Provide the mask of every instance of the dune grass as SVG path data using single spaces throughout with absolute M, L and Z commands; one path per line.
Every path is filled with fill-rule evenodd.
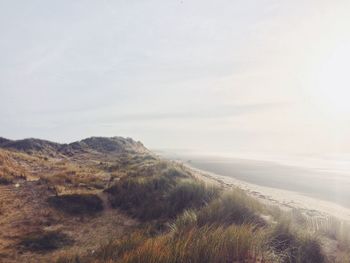
M 199 226 L 211 224 L 223 225 L 240 224 L 247 223 L 258 226 L 263 226 L 266 224 L 260 215 L 263 212 L 264 208 L 259 202 L 254 199 L 250 198 L 240 189 L 237 189 L 233 191 L 226 192 L 207 206 L 200 210 L 197 214 Z
M 155 174 L 149 175 L 150 168 L 146 170 L 146 174 L 138 177 L 127 177 L 123 178 L 112 187 L 105 191 L 110 194 L 110 201 L 113 207 L 121 208 L 136 218 L 143 220 L 166 219 L 173 218 L 186 209 L 197 208 L 203 206 L 213 199 L 218 196 L 219 190 L 217 187 L 199 182 L 189 178 L 178 168 L 171 167 L 171 168 L 165 166 L 163 169 L 155 170 Z
M 201 262 L 205 263 L 218 262 L 243 262 L 243 260 L 251 260 L 245 262 L 257 262 L 257 260 L 265 260 L 265 262 L 279 262 L 280 258 L 271 251 L 266 246 L 263 236 L 264 232 L 258 232 L 251 225 L 232 225 L 228 227 L 221 227 L 207 226 L 199 228 L 195 226 L 182 234 L 171 232 L 153 237 L 148 237 L 142 232 L 136 232 L 121 239 L 110 241 L 99 248 L 93 257 L 88 257 L 73 255 L 64 255 L 58 258 L 56 262 L 64 263 L 73 262 L 89 263 L 96 262 L 120 262 L 131 263 L 135 262 L 170 263 L 178 263 L 183 262 L 194 263 Z
M 296 263 L 327 262 L 317 237 L 306 231 L 302 233 L 293 228 L 291 222 L 306 222 L 302 216 L 296 214 L 292 217 L 288 214 L 276 208 L 267 207 L 238 189 L 224 190 L 214 186 L 205 184 L 183 172 L 180 167 L 157 164 L 157 167 L 149 167 L 133 172 L 133 175 L 123 178 L 112 187 L 107 190 L 112 205 L 148 224 L 157 228 L 159 222 L 169 227 L 164 227 L 157 231 L 145 231 L 145 225 L 121 239 L 112 238 L 100 246 L 93 255 L 63 255 L 56 261 L 62 263 L 75 262 L 86 263 L 109 262 L 125 262 L 129 263 L 140 262 L 165 263 L 248 262 L 285 262 Z M 271 220 L 266 220 L 262 215 L 270 216 Z M 285 218 L 292 218 L 288 222 Z
M 269 246 L 273 248 L 276 252 L 283 255 L 285 262 L 297 262 L 295 263 L 304 262 L 321 262 L 319 263 L 326 262 L 326 259 L 321 249 L 321 246 L 316 236 L 314 236 L 306 231 L 302 231 L 292 228 L 290 221 L 281 221 L 272 227 L 268 232 L 268 238 Z
M 263 239 L 259 238 L 259 233 L 255 232 L 251 225 L 232 225 L 228 227 L 221 227 L 207 226 L 199 228 L 195 227 L 179 235 L 172 233 L 148 239 L 143 242 L 137 247 L 125 253 L 114 262 L 126 262 L 130 263 L 137 262 L 189 262 L 201 262 L 205 263 L 214 262 L 241 262 L 245 260 L 251 260 L 251 262 L 256 262 L 253 260 L 272 259 L 274 254 L 270 254 L 263 243 Z M 278 259 L 276 256 L 274 259 Z

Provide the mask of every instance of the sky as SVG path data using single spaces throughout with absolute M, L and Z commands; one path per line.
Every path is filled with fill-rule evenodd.
M 206 152 L 284 153 L 313 154 L 350 152 L 350 102 L 350 83 L 348 71 L 350 64 L 350 1 L 298 0 L 289 1 L 273 0 L 219 0 L 215 1 L 197 0 L 110 0 L 12 1 L 0 0 L 0 136 L 15 139 L 33 137 L 62 142 L 70 142 L 92 136 L 125 136 L 140 140 L 151 149 L 189 149 Z

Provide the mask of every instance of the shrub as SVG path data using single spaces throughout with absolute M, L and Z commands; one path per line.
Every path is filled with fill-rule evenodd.
M 9 177 L 5 176 L 7 177 L 4 176 L 1 176 L 0 179 L 0 184 L 7 185 L 12 183 L 13 181 L 13 179 Z
M 66 235 L 62 233 L 55 231 L 51 232 L 37 231 L 38 232 L 34 232 L 27 235 L 20 241 L 19 245 L 25 249 L 26 250 L 43 252 L 46 251 L 54 250 L 72 243 L 72 240 Z
M 92 215 L 97 213 L 103 210 L 103 205 L 102 201 L 98 196 L 91 194 L 70 194 L 72 195 L 67 195 L 53 196 L 48 198 L 48 203 L 56 209 L 64 212 L 71 215 Z

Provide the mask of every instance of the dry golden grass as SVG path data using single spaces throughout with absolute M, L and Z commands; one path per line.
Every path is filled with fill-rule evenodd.
M 82 187 L 104 188 L 107 179 L 103 173 L 97 169 L 92 167 L 81 166 L 77 164 L 67 161 L 62 161 L 58 162 L 53 162 L 49 164 L 51 172 L 40 174 L 39 178 L 55 186 L 63 186 L 67 188 Z
M 18 156 L 14 153 L 9 151 L 4 150 L 0 150 L 0 184 L 7 184 L 11 183 L 16 179 L 25 179 L 28 172 L 24 167 L 20 165 L 20 163 L 16 160 Z
M 146 222 L 141 231 L 137 230 L 122 239 L 110 239 L 106 244 L 102 244 L 95 254 L 91 255 L 75 253 L 62 255 L 57 261 L 62 263 L 73 262 L 131 262 L 150 262 L 154 263 L 163 262 L 189 262 L 193 263 L 206 262 L 290 262 L 294 263 L 315 262 L 321 263 L 326 260 L 317 237 L 298 231 L 282 218 L 290 217 L 282 211 L 268 208 L 238 189 L 223 192 L 216 187 L 205 185 L 177 167 L 170 163 L 155 163 L 146 167 L 139 167 L 128 177 L 123 178 L 107 191 L 111 196 L 111 200 L 113 205 Z M 277 220 L 278 224 L 263 219 L 262 214 L 268 215 Z M 146 231 L 147 225 L 151 228 Z
M 28 224 L 41 230 L 46 227 L 53 231 L 59 228 L 70 234 L 73 238 L 71 247 L 65 247 L 40 255 L 35 252 L 29 255 L 39 262 L 45 262 L 52 254 L 57 262 L 89 262 L 272 262 L 322 262 L 326 259 L 319 237 L 326 237 L 336 241 L 343 253 L 342 260 L 346 260 L 350 248 L 349 243 L 348 226 L 336 220 L 323 221 L 311 219 L 296 211 L 288 212 L 265 206 L 238 189 L 227 192 L 223 188 L 204 183 L 194 177 L 189 170 L 178 164 L 161 160 L 145 155 L 123 155 L 116 157 L 94 154 L 60 158 L 41 155 L 31 155 L 9 151 L 0 151 L 0 178 L 6 178 L 10 183 L 26 176 L 39 179 L 37 186 L 25 191 L 20 188 L 18 192 L 11 192 L 11 198 L 16 198 L 16 203 L 2 207 L 7 217 L 2 222 L 7 225 L 10 233 L 16 229 L 11 223 L 14 218 L 24 226 Z M 84 212 L 89 210 L 90 205 L 83 205 L 84 213 L 61 213 L 59 208 L 51 206 L 46 201 L 50 194 L 61 196 L 97 196 L 102 199 L 98 202 L 98 212 L 92 215 Z M 30 220 L 26 221 L 25 215 L 22 211 L 12 212 L 8 209 L 22 208 L 21 200 L 25 200 Z M 140 228 L 128 227 L 126 222 L 131 221 L 131 216 L 143 222 Z M 37 188 L 43 189 L 39 197 L 35 192 Z M 130 233 L 120 238 L 126 228 Z M 69 201 L 63 204 L 65 208 L 71 206 Z M 122 217 L 118 209 L 122 209 L 125 213 Z M 39 241 L 46 240 L 45 234 Z M 21 230 L 16 235 L 21 237 Z M 60 190 L 55 193 L 52 188 Z M 117 209 L 110 209 L 110 205 Z

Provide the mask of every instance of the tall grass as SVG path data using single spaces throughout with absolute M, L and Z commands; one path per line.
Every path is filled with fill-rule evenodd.
M 236 188 L 234 191 L 225 192 L 224 194 L 199 211 L 197 215 L 198 219 L 198 225 L 203 226 L 201 225 L 210 224 L 225 225 L 249 223 L 260 226 L 266 225 L 264 221 L 259 214 L 263 211 L 263 206 L 255 200 L 249 197 L 242 191 Z
M 311 235 L 306 232 L 302 232 L 292 228 L 289 221 L 281 221 L 270 230 L 269 231 L 268 240 L 271 247 L 280 254 L 283 255 L 285 261 L 288 262 L 298 263 L 317 262 L 321 263 L 326 261 L 325 257 L 322 252 L 320 244 L 316 237 Z
M 279 258 L 266 248 L 263 239 L 259 237 L 262 233 L 254 231 L 253 227 L 249 225 L 242 225 L 240 226 L 232 225 L 228 227 L 211 227 L 207 226 L 199 228 L 193 228 L 188 231 L 178 235 L 169 234 L 146 240 L 146 241 L 136 248 L 124 254 L 117 262 L 124 262 L 128 263 L 139 262 L 149 262 L 156 263 L 164 262 L 175 263 L 182 262 L 195 263 L 200 262 L 205 263 L 216 262 L 220 263 L 231 262 L 256 262 L 259 260 L 264 260 L 267 262 L 279 262 Z
M 180 180 L 169 192 L 165 198 L 165 205 L 167 208 L 167 212 L 168 216 L 173 218 L 180 213 L 185 209 L 198 208 L 202 207 L 218 196 L 219 192 L 218 188 L 212 185 L 207 185 L 201 182 L 196 181 L 192 180 Z
M 158 171 L 153 175 L 146 173 L 146 176 L 134 177 L 129 177 L 123 178 L 113 186 L 106 191 L 110 194 L 110 201 L 113 207 L 117 207 L 123 209 L 133 216 L 142 220 L 165 219 L 173 218 L 186 209 L 194 208 L 198 208 L 205 205 L 213 199 L 217 197 L 219 193 L 219 189 L 211 185 L 207 185 L 201 182 L 188 178 L 182 171 L 172 167 L 170 168 L 165 166 L 162 170 Z
M 234 262 L 272 262 L 276 263 L 281 262 L 281 258 L 268 248 L 264 236 L 264 231 L 258 231 L 249 225 L 232 225 L 228 227 L 221 227 L 207 226 L 199 228 L 194 227 L 179 235 L 172 232 L 154 237 L 147 237 L 141 232 L 137 232 L 118 240 L 111 241 L 101 246 L 93 256 L 63 255 L 56 260 L 56 263 L 90 263 L 94 262 L 137 263 L 145 262 L 152 263 L 210 263 L 215 262 L 219 263 Z
M 267 207 L 248 195 L 242 190 L 236 189 L 224 191 L 216 186 L 206 184 L 192 177 L 187 171 L 180 167 L 172 164 L 161 162 L 154 162 L 141 167 L 137 167 L 127 176 L 123 177 L 111 187 L 106 190 L 112 206 L 118 208 L 152 226 L 158 224 L 170 226 L 156 231 L 136 231 L 120 239 L 112 239 L 101 245 L 94 255 L 73 255 L 60 258 L 60 263 L 73 262 L 124 262 L 128 263 L 143 262 L 158 263 L 162 262 L 171 263 L 224 262 L 288 262 L 292 263 L 325 262 L 325 258 L 318 239 L 309 232 L 301 233 L 293 226 L 299 224 L 306 227 L 308 221 L 304 216 L 296 211 L 288 213 L 276 208 Z

